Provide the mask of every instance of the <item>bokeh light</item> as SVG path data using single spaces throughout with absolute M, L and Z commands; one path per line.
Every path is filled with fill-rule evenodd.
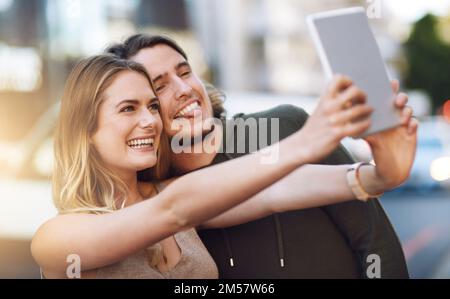
M 433 161 L 430 167 L 430 173 L 433 178 L 434 179 L 438 181 L 444 181 L 450 179 L 450 157 L 443 157 Z
M 450 122 L 450 99 L 446 101 L 443 106 L 443 116 L 446 120 L 446 121 Z

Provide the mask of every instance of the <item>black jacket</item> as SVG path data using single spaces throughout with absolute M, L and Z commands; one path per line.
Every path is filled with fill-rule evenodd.
M 368 255 L 377 254 L 381 259 L 381 278 L 409 278 L 403 252 L 397 236 L 379 201 L 375 199 L 368 202 L 352 201 L 319 208 L 295 211 L 278 214 L 245 224 L 226 229 L 215 229 L 199 231 L 199 235 L 219 267 L 220 278 L 246 279 L 261 278 L 365 278 L 367 268 L 372 262 L 366 260 Z M 297 131 L 303 126 L 308 116 L 304 111 L 294 106 L 284 105 L 268 111 L 249 115 L 238 115 L 234 117 L 244 119 L 279 118 L 280 139 L 285 138 Z M 340 147 L 321 164 L 353 164 L 355 162 L 344 148 Z M 248 141 L 245 154 L 218 154 L 212 164 L 221 163 L 248 153 Z M 224 146 L 229 141 L 224 133 Z M 319 179 L 325 184 L 328 178 L 324 177 Z M 298 182 L 301 191 L 302 182 Z M 270 120 L 268 128 L 270 133 Z

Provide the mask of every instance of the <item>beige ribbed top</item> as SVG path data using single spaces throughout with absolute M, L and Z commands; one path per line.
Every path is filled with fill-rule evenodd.
M 179 263 L 169 271 L 165 273 L 160 272 L 157 268 L 150 265 L 150 259 L 147 250 L 143 250 L 133 255 L 118 263 L 105 267 L 97 269 L 97 278 L 102 279 L 218 279 L 218 271 L 217 266 L 199 237 L 195 229 L 191 229 L 186 231 L 175 234 L 174 237 L 181 250 L 181 257 Z

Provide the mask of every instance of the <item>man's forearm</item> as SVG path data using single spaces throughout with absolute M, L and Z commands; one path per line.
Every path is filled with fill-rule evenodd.
M 346 183 L 346 172 L 350 165 L 340 165 L 336 166 L 324 165 L 306 165 L 298 168 L 288 175 L 284 177 L 238 206 L 208 221 L 201 226 L 203 228 L 212 228 L 233 226 L 252 221 L 276 213 L 318 207 L 348 201 L 354 199 L 353 193 Z
M 257 195 L 270 206 L 270 210 L 276 212 L 280 212 L 324 206 L 354 199 L 354 196 L 346 181 L 346 171 L 350 165 L 339 165 L 335 166 L 327 165 L 306 165 L 299 168 L 289 175 Z

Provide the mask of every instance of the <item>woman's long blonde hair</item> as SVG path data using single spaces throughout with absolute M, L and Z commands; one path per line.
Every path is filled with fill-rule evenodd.
M 60 214 L 75 213 L 89 213 L 98 214 L 111 212 L 119 209 L 116 205 L 118 198 L 124 197 L 127 193 L 127 186 L 119 177 L 105 167 L 98 153 L 90 141 L 97 128 L 97 118 L 100 106 L 103 100 L 103 94 L 118 74 L 124 71 L 134 71 L 146 77 L 153 89 L 150 77 L 142 66 L 135 62 L 119 59 L 109 55 L 99 55 L 82 60 L 75 66 L 68 79 L 63 94 L 60 116 L 56 129 L 54 149 L 55 157 L 55 163 L 53 177 L 53 201 Z M 167 137 L 162 132 L 157 165 L 152 171 L 154 179 L 162 179 L 169 168 L 167 151 L 168 147 Z

